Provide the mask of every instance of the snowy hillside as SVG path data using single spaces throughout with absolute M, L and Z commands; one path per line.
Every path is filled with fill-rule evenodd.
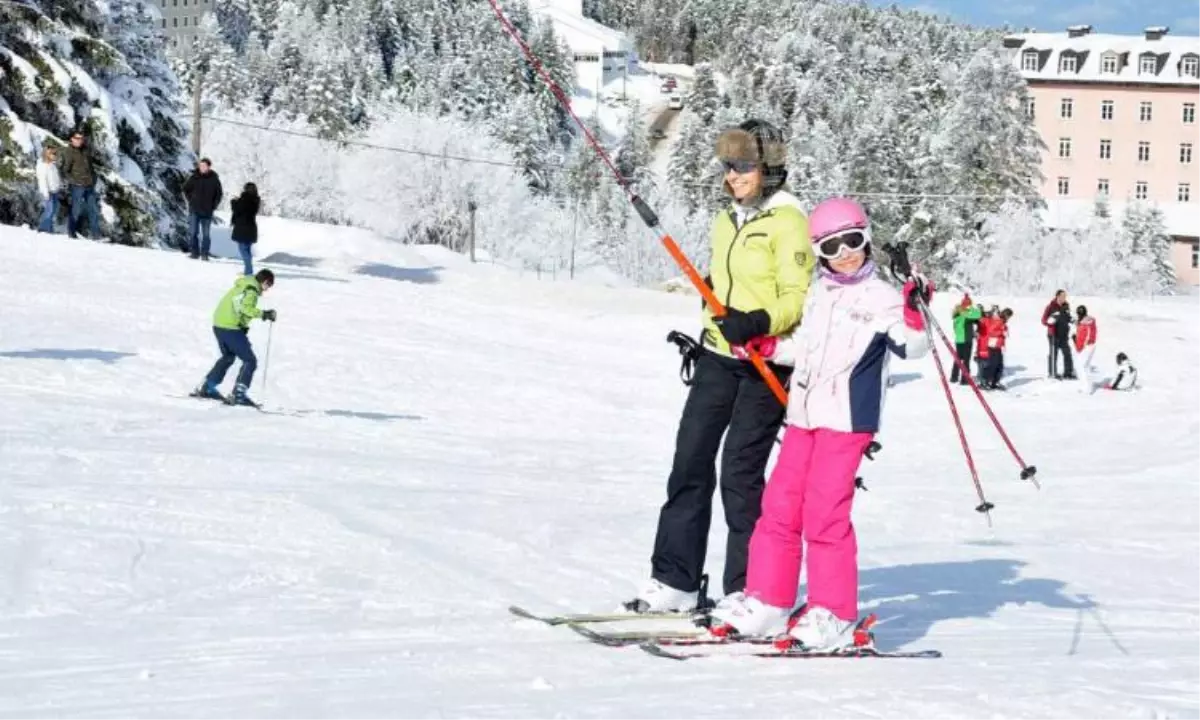
M 396 246 L 361 232 L 291 225 L 286 236 L 263 237 L 279 281 L 261 304 L 279 309 L 266 365 L 267 327 L 250 331 L 261 361 L 252 395 L 288 413 L 272 416 L 183 397 L 215 360 L 210 311 L 241 270 L 236 261 L 196 262 L 177 254 L 78 242 L 0 227 L 0 468 L 0 714 L 35 717 L 426 716 L 517 717 L 1051 716 L 1198 717 L 1200 588 L 1198 460 L 1200 335 L 1195 298 L 1146 303 L 1085 300 L 1100 323 L 1100 364 L 1123 349 L 1140 367 L 1143 390 L 1080 396 L 1074 386 L 1042 380 L 1045 344 L 1037 319 L 1045 299 L 979 298 L 1015 308 L 1009 393 L 988 395 L 1022 453 L 1040 468 L 1041 492 L 1017 479 L 1017 468 L 966 390 L 955 388 L 996 520 L 990 531 L 980 514 L 931 360 L 899 363 L 886 411 L 881 454 L 862 471 L 869 490 L 856 498 L 863 608 L 880 614 L 879 646 L 943 650 L 942 660 L 790 663 L 728 658 L 677 663 L 586 643 L 568 631 L 511 618 L 510 603 L 540 610 L 611 610 L 645 578 L 683 397 L 675 350 L 662 340 L 670 329 L 696 331 L 696 298 L 523 277 L 435 249 Z M 720 575 L 723 541 L 713 541 L 708 570 Z M 939 297 L 935 309 L 945 318 L 951 297 Z M 719 507 L 713 536 L 724 537 Z

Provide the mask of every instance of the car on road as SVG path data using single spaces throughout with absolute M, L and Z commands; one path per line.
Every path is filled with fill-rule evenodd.
M 666 138 L 666 134 L 664 130 L 660 128 L 655 128 L 650 131 L 649 135 L 650 139 L 655 140 L 660 140 Z
M 679 110 L 683 108 L 683 99 L 681 95 L 677 94 L 673 94 L 668 101 L 668 109 L 675 110 Z

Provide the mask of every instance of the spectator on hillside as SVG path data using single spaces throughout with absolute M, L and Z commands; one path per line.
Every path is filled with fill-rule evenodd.
M 1055 379 L 1074 379 L 1073 361 L 1069 343 L 1071 317 L 1066 292 L 1060 289 L 1056 293 L 1054 298 L 1046 307 L 1042 316 L 1042 323 L 1047 329 L 1049 353 L 1048 358 L 1048 376 Z M 1063 360 L 1063 375 L 1059 371 L 1058 357 L 1061 353 Z
M 87 149 L 83 132 L 74 132 L 70 139 L 70 145 L 64 152 L 61 172 L 68 186 L 70 209 L 68 216 L 68 235 L 73 238 L 77 237 L 77 230 L 83 215 L 87 215 L 89 235 L 94 241 L 100 239 L 99 211 L 95 183 L 96 179 L 93 164 Z
M 43 210 L 38 227 L 38 232 L 53 233 L 55 220 L 57 216 L 62 188 L 62 183 L 57 164 L 57 148 L 48 145 L 43 150 L 42 157 L 36 168 L 36 177 L 38 189 L 43 201 Z
M 255 183 L 246 183 L 241 194 L 231 200 L 231 211 L 232 239 L 237 243 L 240 255 L 244 264 L 244 275 L 253 275 L 252 246 L 257 240 L 257 230 L 256 217 L 260 207 L 260 200 Z
M 965 385 L 969 384 L 971 349 L 978 323 L 982 316 L 981 308 L 973 305 L 969 294 L 964 293 L 963 297 L 959 304 L 955 306 L 952 315 L 957 355 L 962 364 L 962 370 L 957 362 L 953 364 L 950 381 Z
M 210 231 L 214 212 L 219 207 L 223 192 L 219 177 L 212 169 L 209 158 L 204 158 L 199 161 L 197 169 L 184 184 L 183 190 L 189 204 L 189 235 L 190 257 L 194 259 L 201 258 L 208 262 L 211 242 Z

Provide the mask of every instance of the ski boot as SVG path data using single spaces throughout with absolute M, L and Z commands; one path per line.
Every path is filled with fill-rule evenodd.
M 258 408 L 258 403 L 254 402 L 247 394 L 247 387 L 242 384 L 238 384 L 235 389 L 234 393 L 230 397 L 226 399 L 227 404 L 238 406 L 246 406 Z
M 712 621 L 709 632 L 718 637 L 771 637 L 787 631 L 791 612 L 790 608 L 783 608 L 767 605 L 755 597 L 748 597 L 738 592 L 735 597 L 724 598 L 711 613 Z
M 873 640 L 869 632 L 870 624 L 874 623 L 872 615 L 861 623 L 843 620 L 833 615 L 828 609 L 817 606 L 807 608 L 798 616 L 786 635 L 777 640 L 776 647 L 782 650 L 790 649 L 800 651 L 826 652 L 870 647 Z
M 216 385 L 206 381 L 206 382 L 196 388 L 189 394 L 193 397 L 226 401 L 226 397 L 222 395 Z

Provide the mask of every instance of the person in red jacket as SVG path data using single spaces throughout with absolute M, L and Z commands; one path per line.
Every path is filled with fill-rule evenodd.
M 1003 364 L 1003 356 L 1007 333 L 1007 325 L 1001 314 L 995 306 L 981 325 L 982 338 L 987 360 L 981 374 L 981 385 L 984 389 L 995 390 L 1004 389 L 999 383 L 1000 375 Z
M 1080 304 L 1076 309 L 1077 316 L 1076 331 L 1073 337 L 1075 351 L 1078 356 L 1078 360 L 1080 372 L 1079 377 L 1083 385 L 1083 391 L 1090 394 L 1094 391 L 1094 386 L 1092 381 L 1090 364 L 1096 348 L 1097 334 L 1097 327 L 1095 319 L 1089 315 L 1086 306 Z

